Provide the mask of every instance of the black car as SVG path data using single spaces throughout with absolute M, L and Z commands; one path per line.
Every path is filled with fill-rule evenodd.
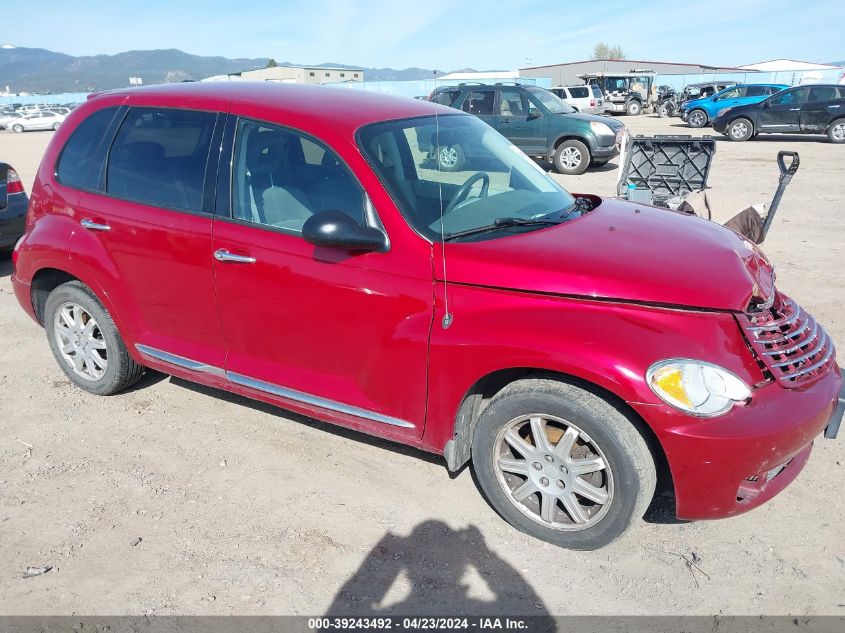
M 826 134 L 832 143 L 845 143 L 845 85 L 834 85 L 814 84 L 785 89 L 759 103 L 729 108 L 719 112 L 712 124 L 714 130 L 723 134 L 733 141 L 745 141 L 761 133 Z
M 20 237 L 24 234 L 25 224 L 25 217 L 28 206 L 28 198 L 17 172 L 6 163 L 0 162 L 0 252 L 7 252 L 12 250 Z
M 599 166 L 618 155 L 618 147 L 625 130 L 624 125 L 611 117 L 581 114 L 549 91 L 539 87 L 507 84 L 484 85 L 478 84 L 463 84 L 456 86 L 436 88 L 429 97 L 431 101 L 456 108 L 477 116 L 504 136 L 527 155 L 537 159 L 550 161 L 561 174 L 582 174 L 590 165 Z M 418 138 L 420 150 L 431 152 L 440 169 L 447 171 L 460 171 L 473 156 L 473 147 L 459 140 L 434 152 L 430 138 Z

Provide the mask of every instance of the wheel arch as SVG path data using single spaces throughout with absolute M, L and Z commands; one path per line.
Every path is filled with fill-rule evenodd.
M 477 424 L 487 405 L 494 396 L 507 386 L 518 380 L 526 378 L 548 378 L 577 386 L 603 399 L 625 416 L 644 439 L 655 461 L 659 481 L 665 477 L 665 484 L 672 485 L 672 477 L 667 458 L 663 448 L 654 431 L 642 417 L 622 398 L 612 391 L 596 383 L 566 372 L 535 367 L 515 367 L 493 371 L 479 378 L 466 392 L 459 406 L 453 422 L 453 435 L 444 448 L 444 455 L 450 472 L 458 472 L 471 458 L 471 447 Z
M 549 155 L 549 160 L 552 161 L 555 153 L 561 144 L 569 140 L 575 140 L 584 144 L 587 148 L 592 156 L 594 149 L 594 141 L 587 135 L 582 136 L 574 133 L 563 133 L 555 138 L 548 153 Z

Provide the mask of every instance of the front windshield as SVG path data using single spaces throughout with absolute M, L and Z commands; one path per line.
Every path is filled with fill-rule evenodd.
M 434 241 L 458 239 L 457 234 L 502 223 L 503 227 L 459 239 L 492 239 L 518 231 L 535 230 L 544 226 L 544 222 L 557 221 L 575 206 L 574 198 L 513 144 L 475 116 L 441 115 L 372 124 L 360 130 L 358 138 L 361 151 L 379 175 L 406 219 L 419 233 Z
M 577 111 L 556 95 L 544 89 L 533 87 L 526 89 L 532 97 L 538 101 L 552 114 L 569 114 Z

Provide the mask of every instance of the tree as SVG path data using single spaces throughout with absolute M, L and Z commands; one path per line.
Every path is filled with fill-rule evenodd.
M 266 68 L 273 68 L 279 66 L 274 58 L 270 58 L 267 63 Z
M 618 46 L 610 46 L 604 42 L 598 42 L 589 58 L 593 60 L 614 60 L 625 59 L 625 54 L 623 49 Z

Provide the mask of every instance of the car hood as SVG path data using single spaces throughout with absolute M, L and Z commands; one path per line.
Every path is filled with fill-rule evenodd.
M 663 209 L 615 200 L 605 200 L 597 208 L 581 217 L 562 224 L 509 236 L 474 242 L 445 244 L 449 282 L 539 293 L 655 304 L 738 311 L 746 310 L 752 298 L 768 299 L 774 292 L 773 268 L 758 248 L 732 231 L 708 220 Z
M 697 107 L 704 107 L 710 105 L 714 103 L 710 97 L 705 97 L 692 100 L 683 101 L 681 104 L 681 109 L 691 109 Z
M 607 125 L 615 131 L 625 126 L 624 124 L 614 118 L 605 116 L 582 113 L 578 112 L 579 113 L 560 113 L 553 116 L 564 117 L 570 120 L 574 119 L 589 122 L 593 121 L 603 123 Z

